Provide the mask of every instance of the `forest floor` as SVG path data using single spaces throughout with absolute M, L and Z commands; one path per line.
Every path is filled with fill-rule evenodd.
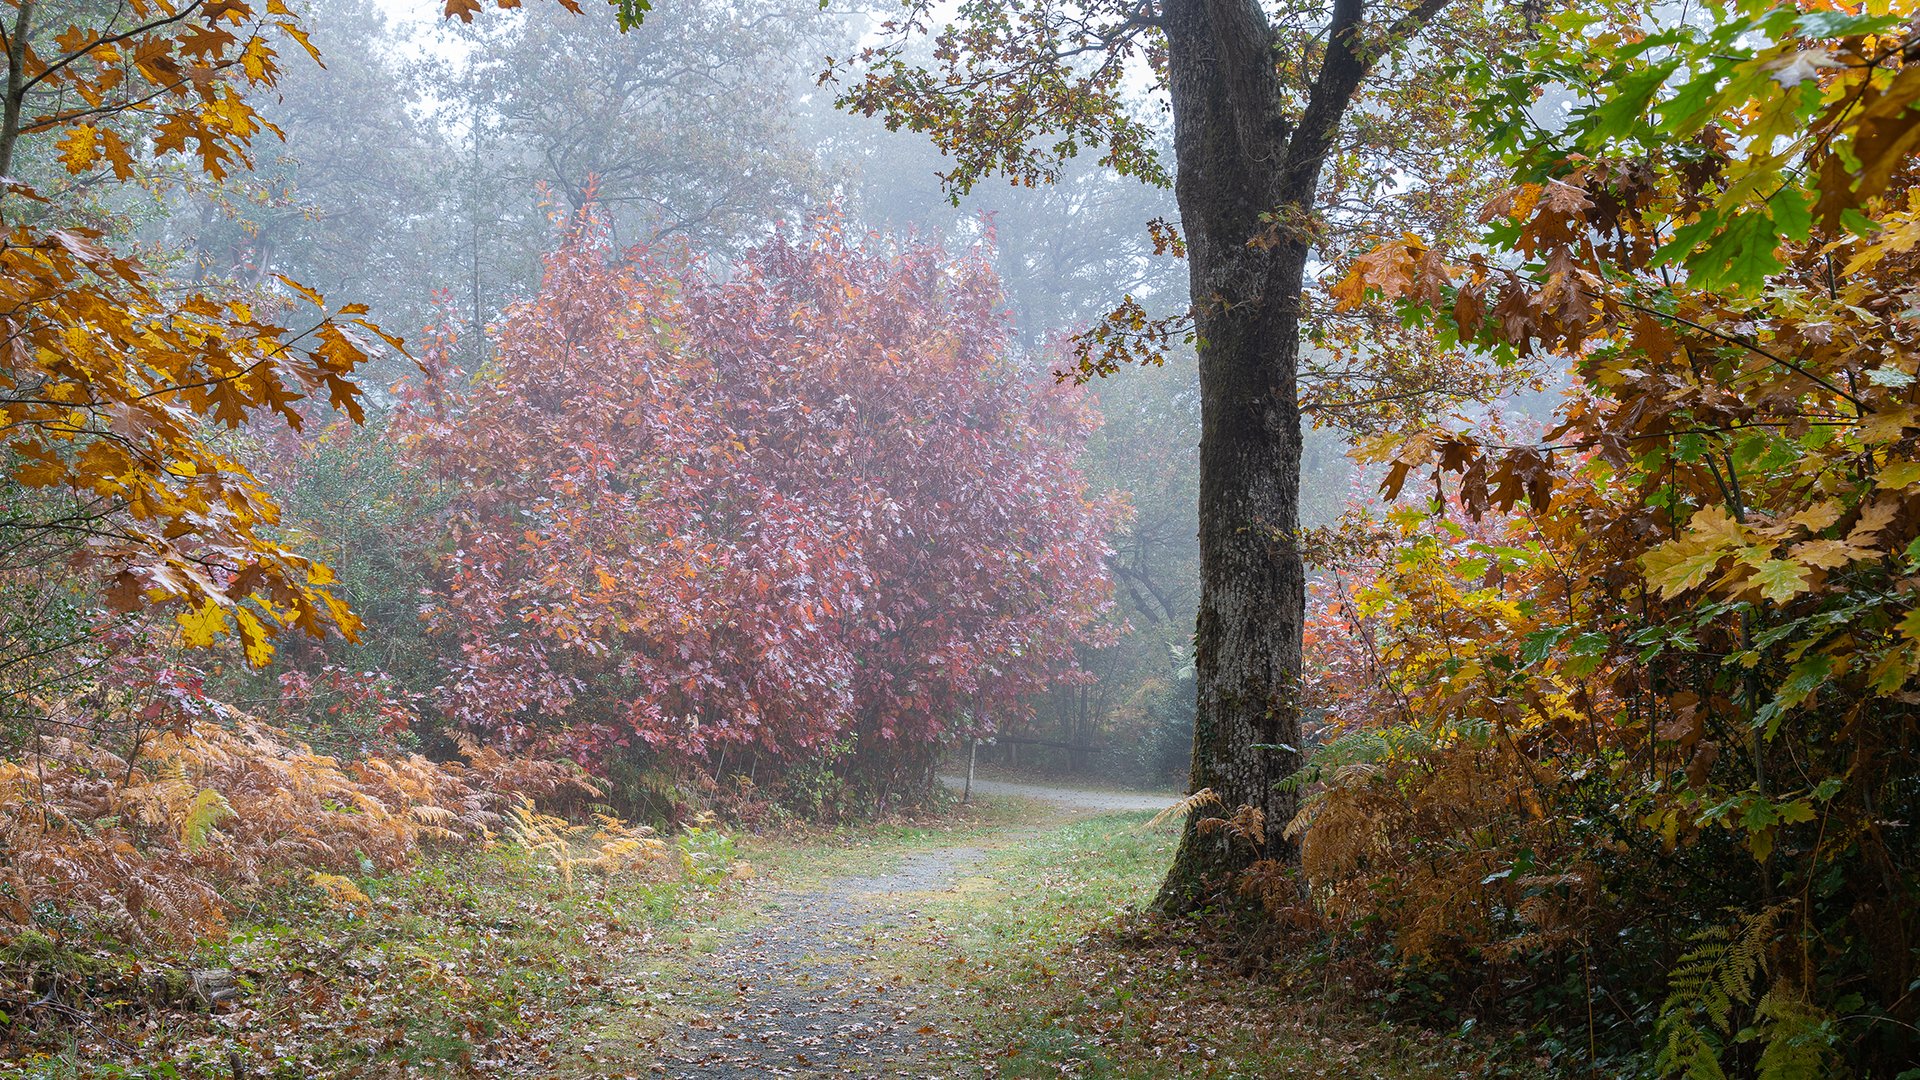
M 1148 824 L 1174 797 L 978 778 L 973 787 L 980 804 L 945 824 L 851 851 L 759 844 L 755 858 L 772 864 L 748 900 L 687 954 L 677 980 L 687 991 L 636 1029 L 632 1012 L 611 1019 L 627 1038 L 588 1037 L 599 1058 L 573 1057 L 561 1074 L 583 1077 L 659 1075 L 690 1080 L 783 1077 L 940 1078 L 952 1077 L 1253 1078 L 1423 1078 L 1513 1075 L 1515 1067 L 1492 1064 L 1480 1043 L 1383 1023 L 1352 1004 L 1242 977 L 1192 942 L 1172 941 L 1136 926 L 1170 855 L 1176 829 Z
M 452 855 L 401 874 L 363 880 L 372 907 L 352 912 L 283 899 L 246 913 L 228 939 L 167 963 L 232 968 L 243 994 L 211 1013 L 184 1003 L 104 1001 L 93 1015 L 67 1017 L 0 1053 L 0 1077 L 368 1077 L 683 1078 L 806 1077 L 1421 1078 L 1517 1075 L 1489 1063 L 1479 1042 L 1386 1023 L 1337 992 L 1242 975 L 1198 939 L 1185 940 L 1140 917 L 1171 852 L 1175 828 L 1148 824 L 1170 797 L 979 779 L 975 804 L 936 820 L 825 830 L 787 829 L 738 839 L 754 872 L 690 892 L 614 882 L 562 882 L 504 851 Z M 83 959 L 98 979 L 106 955 Z

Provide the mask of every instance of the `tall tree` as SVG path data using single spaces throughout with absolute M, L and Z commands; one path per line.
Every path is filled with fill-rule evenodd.
M 464 280 L 466 217 L 456 204 L 464 197 L 461 151 L 445 124 L 419 122 L 433 104 L 403 58 L 405 41 L 370 0 L 313 0 L 301 6 L 327 66 L 306 62 L 288 65 L 275 88 L 258 103 L 263 118 L 285 137 L 262 142 L 256 168 L 216 184 L 183 184 L 187 196 L 166 223 L 162 242 L 187 248 L 203 276 L 249 283 L 285 274 L 328 294 L 354 295 L 382 325 L 410 334 L 434 319 L 432 293 Z M 392 381 L 377 375 L 366 380 L 372 389 Z
M 1058 5 L 984 0 L 963 6 L 935 37 L 931 62 L 920 61 L 916 43 L 936 24 L 932 3 L 920 2 L 885 26 L 881 42 L 832 67 L 832 75 L 851 78 L 842 104 L 930 134 L 954 164 L 944 177 L 956 194 L 995 171 L 1025 183 L 1051 182 L 1084 148 L 1118 171 L 1175 185 L 1181 233 L 1156 225 L 1154 234 L 1188 257 L 1193 308 L 1171 319 L 1152 319 L 1138 304 L 1124 302 L 1084 344 L 1082 372 L 1103 375 L 1125 359 L 1158 358 L 1183 331 L 1198 345 L 1202 403 L 1200 519 L 1202 589 L 1196 635 L 1198 705 L 1191 787 L 1211 790 L 1227 804 L 1257 806 L 1269 824 L 1262 852 L 1201 832 L 1199 812 L 1190 817 L 1160 901 L 1168 910 L 1191 910 L 1249 858 L 1294 858 L 1281 826 L 1294 816 L 1295 796 L 1278 781 L 1298 769 L 1304 567 L 1297 538 L 1302 437 L 1299 382 L 1309 265 L 1338 251 L 1338 228 L 1446 208 L 1396 203 L 1410 176 L 1439 181 L 1454 156 L 1442 150 L 1460 104 L 1435 74 L 1452 51 L 1478 46 L 1500 21 L 1499 5 L 1452 0 L 1310 2 L 1242 0 L 1098 0 Z M 1171 169 L 1156 151 L 1155 134 L 1123 90 L 1145 61 L 1174 124 Z M 1450 1 L 1454 8 L 1444 34 L 1425 34 Z
M 459 30 L 467 56 L 431 71 L 459 103 L 471 136 L 486 146 L 484 181 L 530 207 L 537 187 L 572 212 L 592 203 L 618 246 L 684 243 L 704 254 L 735 255 L 760 238 L 769 221 L 801 214 L 820 189 L 813 149 L 795 135 L 791 104 L 805 87 L 806 32 L 818 21 L 799 18 L 789 0 L 689 0 L 651 18 L 648 34 L 624 36 L 614 32 L 615 12 L 598 4 L 576 14 L 546 7 Z M 524 252 L 539 252 L 548 240 L 546 214 L 528 214 L 519 235 Z M 529 258 L 529 285 L 537 284 L 537 260 Z

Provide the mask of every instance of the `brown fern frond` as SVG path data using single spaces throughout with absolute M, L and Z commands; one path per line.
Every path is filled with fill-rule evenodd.
M 1158 813 L 1146 823 L 1146 828 L 1155 828 L 1171 820 L 1187 818 L 1197 811 L 1222 805 L 1222 799 L 1210 788 L 1202 788 L 1169 806 Z

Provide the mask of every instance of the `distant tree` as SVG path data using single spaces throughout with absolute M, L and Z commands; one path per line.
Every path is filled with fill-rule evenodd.
M 987 243 L 1024 347 L 1035 354 L 1049 349 L 1058 335 L 1096 324 L 1120 295 L 1163 307 L 1185 304 L 1185 269 L 1178 260 L 1157 252 L 1141 223 L 1177 214 L 1169 191 L 1082 161 L 1066 166 L 1055 185 L 983 184 L 957 207 L 937 180 L 943 157 L 923 135 L 886 129 L 838 112 L 820 116 L 824 101 L 801 115 L 802 131 L 819 144 L 823 170 L 831 176 L 848 212 L 871 225 L 899 232 L 922 230 Z
M 658 12 L 645 35 L 619 35 L 612 8 L 596 4 L 580 15 L 543 7 L 460 31 L 466 59 L 435 65 L 440 92 L 463 114 L 483 180 L 530 210 L 541 187 L 566 210 L 577 212 L 592 202 L 616 246 L 682 243 L 701 254 L 735 255 L 779 218 L 795 218 L 824 193 L 813 147 L 796 137 L 792 108 L 808 75 L 809 10 L 776 0 L 698 0 Z M 545 213 L 518 215 L 516 238 L 528 252 L 546 246 Z
M 1110 605 L 1105 560 L 1120 506 L 1089 487 L 1076 462 L 1096 419 L 1083 401 L 1016 363 L 998 282 L 982 253 L 956 261 L 925 243 L 858 242 L 823 225 L 797 243 L 775 243 L 753 251 L 733 283 L 697 295 L 694 322 L 716 363 L 728 409 L 747 412 L 728 426 L 761 434 L 749 443 L 754 471 L 780 490 L 850 526 L 860 554 L 863 611 L 840 622 L 856 671 L 853 706 L 860 748 L 904 781 L 930 768 L 933 744 L 965 721 L 1013 722 L 1030 714 L 1032 696 L 1056 677 L 1073 678 L 1075 646 L 1107 637 L 1099 621 Z
M 350 291 L 381 324 L 410 334 L 435 319 L 432 292 L 465 283 L 468 264 L 464 208 L 469 195 L 466 162 L 449 127 L 436 121 L 425 88 L 402 51 L 406 43 L 369 0 L 313 0 L 300 6 L 312 23 L 312 38 L 327 64 L 295 63 L 258 103 L 263 118 L 285 136 L 262 144 L 255 168 L 217 183 L 199 179 L 184 185 L 155 242 L 185 248 L 200 278 L 249 285 L 287 274 L 325 293 Z

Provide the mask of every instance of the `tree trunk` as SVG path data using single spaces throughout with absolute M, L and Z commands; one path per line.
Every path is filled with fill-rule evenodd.
M 1302 438 L 1297 383 L 1302 284 L 1310 243 L 1306 225 L 1326 152 L 1363 67 L 1348 48 L 1361 0 L 1336 2 L 1327 60 L 1296 131 L 1286 115 L 1269 23 L 1252 0 L 1166 0 L 1163 11 L 1175 132 L 1176 188 L 1191 275 L 1202 399 L 1199 520 L 1202 587 L 1195 639 L 1197 706 L 1190 791 L 1212 789 L 1224 806 L 1190 813 L 1157 906 L 1175 914 L 1205 906 L 1235 872 L 1260 857 L 1294 861 L 1298 851 L 1281 834 L 1296 812 L 1297 795 L 1275 783 L 1300 768 L 1300 676 L 1305 572 L 1297 537 Z M 1265 842 L 1256 845 L 1220 830 L 1202 834 L 1199 821 L 1244 805 L 1261 809 Z M 1263 213 L 1298 219 L 1277 229 Z

